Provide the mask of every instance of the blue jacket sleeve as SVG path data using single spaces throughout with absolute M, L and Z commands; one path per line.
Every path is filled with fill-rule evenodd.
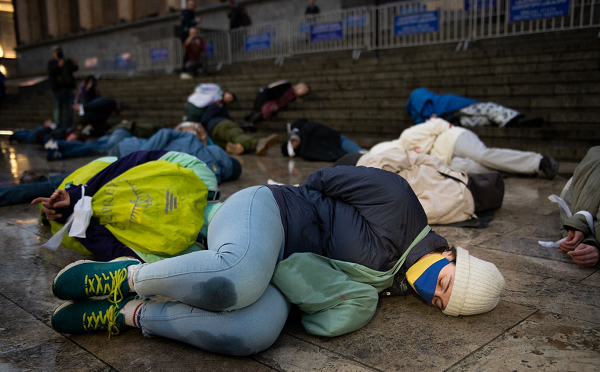
M 233 163 L 231 159 L 227 153 L 221 148 L 218 146 L 215 145 L 211 146 L 206 146 L 205 148 L 215 161 L 217 165 L 217 170 L 215 173 L 218 183 L 225 181 L 231 178 L 233 173 Z M 210 166 L 210 163 L 205 160 L 201 159 Z M 214 171 L 212 167 L 210 168 Z

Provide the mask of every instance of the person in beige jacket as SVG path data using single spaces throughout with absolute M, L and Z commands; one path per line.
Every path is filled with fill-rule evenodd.
M 378 154 L 368 153 L 360 157 L 356 165 L 361 166 L 378 168 L 398 174 L 408 182 L 425 210 L 429 224 L 448 224 L 476 218 L 474 198 L 467 186 L 468 178 L 466 174 L 452 169 L 437 158 L 432 156 L 418 153 L 399 148 L 394 148 Z
M 487 148 L 477 135 L 467 129 L 454 126 L 441 118 L 431 118 L 425 122 L 408 128 L 403 131 L 398 140 L 380 143 L 373 147 L 370 152 L 379 153 L 392 148 L 401 148 L 423 154 L 429 154 L 436 157 L 452 168 L 467 173 L 484 173 L 494 170 L 510 173 L 531 175 L 542 173 L 547 179 L 553 179 L 558 171 L 558 163 L 550 156 L 545 156 L 534 152 L 495 148 Z

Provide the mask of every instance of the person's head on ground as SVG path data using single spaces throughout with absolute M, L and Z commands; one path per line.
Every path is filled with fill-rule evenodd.
M 302 82 L 295 84 L 293 87 L 294 92 L 297 97 L 302 97 L 306 95 L 310 92 L 310 88 L 309 85 L 303 82 Z
M 58 60 L 62 59 L 64 58 L 64 54 L 62 49 L 61 47 L 57 47 L 53 49 L 52 54 L 53 59 Z
M 228 104 L 235 102 L 237 99 L 236 95 L 233 93 L 226 91 L 223 94 L 223 103 L 227 105 Z
M 208 140 L 208 134 L 204 128 L 201 124 L 196 122 L 187 121 L 179 124 L 173 129 L 178 131 L 191 133 L 197 137 L 203 145 L 208 145 L 209 141 Z
M 186 8 L 189 10 L 194 10 L 196 6 L 195 1 L 196 0 L 187 0 L 186 3 Z
M 501 292 L 505 285 L 505 280 L 500 272 L 493 263 L 487 262 L 469 255 L 468 251 L 460 247 L 431 252 L 423 257 L 410 267 L 406 274 L 407 280 L 420 297 L 427 303 L 437 307 L 445 314 L 451 316 L 480 314 L 493 310 L 499 301 Z

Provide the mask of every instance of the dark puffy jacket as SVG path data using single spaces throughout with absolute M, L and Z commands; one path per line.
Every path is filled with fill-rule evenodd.
M 296 152 L 303 158 L 307 160 L 320 161 L 328 161 L 333 162 L 347 154 L 341 147 L 341 137 L 340 133 L 322 124 L 309 121 L 305 119 L 298 119 L 292 124 L 292 129 L 298 129 L 301 141 L 299 147 Z
M 391 172 L 373 168 L 346 166 L 324 167 L 313 173 L 299 187 L 287 186 L 269 186 L 279 206 L 285 231 L 285 244 L 284 259 L 297 252 L 311 252 L 333 259 L 360 264 L 375 270 L 386 271 L 392 267 L 416 237 L 427 224 L 426 214 L 409 184 L 401 177 Z M 447 246 L 447 241 L 432 231 L 418 244 L 412 250 L 394 282 L 394 287 L 398 287 L 404 279 L 406 268 L 411 267 L 421 256 L 438 248 Z M 406 284 L 403 291 L 396 289 L 396 293 L 405 292 Z

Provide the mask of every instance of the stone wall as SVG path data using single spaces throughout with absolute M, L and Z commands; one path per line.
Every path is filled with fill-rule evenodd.
M 51 50 L 58 45 L 62 46 L 66 56 L 84 53 L 88 51 L 104 51 L 121 50 L 143 43 L 173 37 L 175 33 L 175 29 L 180 23 L 179 11 L 171 14 L 139 20 L 108 27 L 97 29 L 84 33 L 42 42 L 24 45 L 17 48 L 19 74 L 26 76 L 46 73 L 46 62 L 51 58 Z M 303 0 L 247 0 L 238 3 L 246 7 L 254 25 L 266 24 L 279 20 L 283 21 L 297 18 L 303 16 L 307 1 Z M 198 9 L 197 13 L 202 19 L 200 26 L 203 30 L 226 30 L 230 27 L 227 15 L 228 3 L 220 3 L 202 7 Z M 318 2 L 321 12 L 328 12 L 341 9 L 341 0 L 329 0 Z

